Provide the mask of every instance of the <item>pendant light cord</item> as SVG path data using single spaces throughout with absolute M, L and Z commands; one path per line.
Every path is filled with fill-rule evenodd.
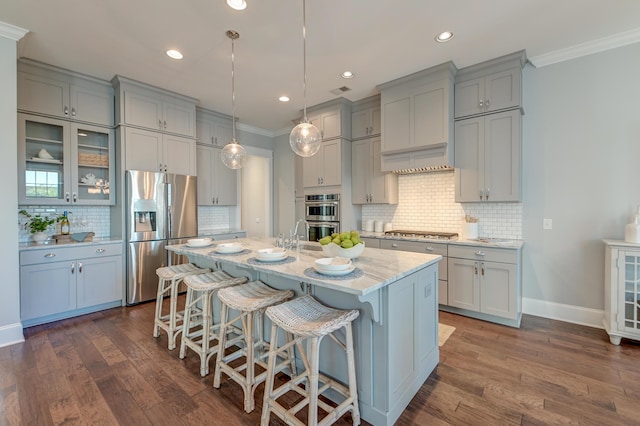
M 235 134 L 235 79 L 235 70 L 234 65 L 235 59 L 234 48 L 235 40 L 238 36 L 236 35 L 232 37 L 232 56 L 231 54 L 232 62 L 232 73 L 231 71 L 232 78 L 232 140 L 235 144 L 236 139 Z
M 306 72 L 306 0 L 303 0 L 303 92 L 304 106 L 303 121 L 308 123 L 307 114 L 306 88 L 306 77 L 307 79 Z

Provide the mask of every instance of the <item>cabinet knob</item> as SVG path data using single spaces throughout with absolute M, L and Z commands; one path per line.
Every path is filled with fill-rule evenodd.
M 71 112 L 72 117 L 76 117 L 76 111 L 74 107 L 73 109 L 72 107 Z
M 70 194 L 69 192 L 65 192 L 65 199 L 67 203 L 70 202 Z
M 74 191 L 73 193 L 73 197 L 72 195 L 73 201 L 74 203 L 77 202 L 77 195 Z
M 484 101 L 485 100 L 481 99 L 479 101 L 479 108 L 482 109 L 484 108 Z
M 485 108 L 488 109 L 490 108 L 490 100 L 486 99 L 488 100 L 485 100 Z
M 98 248 L 97 250 L 96 248 L 96 253 L 101 254 L 105 252 L 106 250 L 102 248 Z
M 43 256 L 46 258 L 52 258 L 56 256 L 56 254 L 52 252 L 50 252 L 46 254 Z
M 68 106 L 65 105 L 63 109 L 63 112 L 65 116 L 68 116 L 69 112 Z

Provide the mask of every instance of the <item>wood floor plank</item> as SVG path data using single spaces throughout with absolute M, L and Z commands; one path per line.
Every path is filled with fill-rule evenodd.
M 191 351 L 183 361 L 178 358 L 179 349 L 168 351 L 166 334 L 152 338 L 154 303 L 118 308 L 25 329 L 26 342 L 0 349 L 0 425 L 88 424 L 93 425 L 190 425 L 213 424 L 249 426 L 259 424 L 262 402 L 263 384 L 256 391 L 256 410 L 248 414 L 243 412 L 243 399 L 241 387 L 225 378 L 220 389 L 212 388 L 212 374 L 202 379 L 199 373 L 199 358 Z M 611 345 L 602 330 L 525 315 L 519 330 L 440 311 L 440 321 L 457 329 L 440 349 L 440 363 L 423 385 L 396 423 L 401 426 L 416 425 L 543 425 L 556 424 L 605 425 L 640 424 L 640 343 L 624 340 L 621 346 Z M 336 425 L 351 425 L 350 415 L 344 415 Z M 278 420 L 272 419 L 272 426 L 285 425 Z

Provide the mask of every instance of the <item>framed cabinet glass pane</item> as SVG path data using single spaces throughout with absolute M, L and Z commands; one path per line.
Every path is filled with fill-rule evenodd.
M 108 201 L 110 196 L 110 133 L 106 130 L 100 130 L 93 127 L 83 127 L 79 126 L 74 129 L 77 145 L 77 194 L 78 200 L 89 200 L 96 201 L 101 200 Z
M 52 200 L 61 200 L 65 197 L 64 188 L 64 162 L 68 159 L 64 158 L 64 135 L 65 127 L 61 124 L 54 124 L 30 120 L 25 120 L 24 128 L 25 134 L 25 169 L 24 173 L 25 191 L 25 197 L 32 199 L 42 199 L 43 203 Z

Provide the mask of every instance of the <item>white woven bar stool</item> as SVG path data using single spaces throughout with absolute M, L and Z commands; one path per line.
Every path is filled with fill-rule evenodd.
M 203 268 L 199 268 L 191 263 L 186 264 L 173 265 L 156 269 L 156 273 L 159 278 L 156 303 L 153 337 L 158 337 L 160 329 L 166 330 L 168 337 L 168 349 L 173 350 L 176 346 L 176 337 L 182 330 L 181 326 L 182 318 L 182 313 L 177 311 L 177 298 L 178 286 L 183 279 L 187 276 L 209 272 L 211 269 Z M 170 308 L 168 314 L 163 314 L 163 301 L 164 297 L 170 297 Z
M 222 304 L 221 313 L 220 336 L 214 376 L 214 387 L 219 388 L 222 372 L 242 386 L 244 393 L 244 408 L 247 413 L 251 412 L 255 407 L 254 393 L 257 386 L 265 380 L 267 366 L 265 361 L 268 354 L 267 350 L 268 346 L 263 339 L 263 311 L 267 307 L 291 298 L 295 294 L 290 290 L 276 290 L 259 281 L 254 281 L 241 285 L 221 289 L 218 293 L 218 297 Z M 295 367 L 295 361 L 291 350 L 286 359 L 273 368 L 281 371 L 288 368 L 294 371 Z M 244 356 L 245 360 L 244 364 L 234 367 L 230 366 L 231 362 Z M 241 321 L 242 329 L 239 336 L 232 325 L 239 320 Z M 229 309 L 239 311 L 239 315 L 233 319 L 229 319 Z M 260 365 L 265 371 L 255 376 L 255 365 Z M 225 354 L 225 350 L 231 347 L 238 347 L 235 351 Z M 232 339 L 228 340 L 229 333 L 237 335 Z M 257 334 L 253 328 L 257 326 Z
M 351 411 L 354 425 L 360 425 L 360 416 L 357 392 L 353 343 L 352 321 L 359 316 L 358 310 L 338 310 L 322 305 L 309 294 L 266 309 L 266 315 L 272 322 L 272 327 L 268 366 L 261 420 L 261 426 L 268 426 L 271 412 L 290 425 L 305 425 L 295 415 L 308 404 L 308 425 L 329 425 L 335 423 L 346 411 Z M 319 373 L 319 348 L 322 338 L 328 335 L 346 352 L 349 383 L 347 387 L 324 375 Z M 278 388 L 274 390 L 274 360 L 283 351 L 295 344 L 306 369 L 302 374 L 295 376 Z M 334 408 L 317 397 L 331 387 L 346 399 Z M 276 400 L 291 390 L 303 396 L 304 399 L 288 410 Z M 278 348 L 277 343 L 278 328 L 293 334 L 296 339 Z M 346 343 L 341 342 L 333 333 L 344 327 Z M 318 422 L 318 407 L 328 413 L 322 420 Z M 307 340 L 307 349 L 306 354 L 302 342 Z M 298 385 L 305 381 L 304 388 Z
M 184 282 L 187 286 L 187 292 L 184 313 L 180 352 L 179 356 L 182 360 L 186 355 L 186 348 L 190 348 L 199 355 L 201 361 L 200 372 L 202 378 L 209 373 L 209 361 L 212 356 L 217 353 L 218 347 L 210 345 L 213 340 L 220 340 L 216 332 L 219 328 L 219 324 L 214 324 L 213 317 L 213 298 L 219 289 L 245 283 L 249 279 L 245 277 L 235 278 L 223 271 L 214 271 L 202 274 L 188 276 L 184 278 Z

